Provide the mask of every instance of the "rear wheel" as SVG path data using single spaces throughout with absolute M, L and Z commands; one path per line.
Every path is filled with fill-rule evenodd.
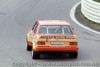
M 29 46 L 27 43 L 27 51 L 31 51 L 32 50 L 32 46 Z
M 32 59 L 39 59 L 40 57 L 40 53 L 39 52 L 35 52 L 32 48 Z
M 77 58 L 78 54 L 78 52 L 70 52 L 69 55 L 69 57 L 73 58 Z

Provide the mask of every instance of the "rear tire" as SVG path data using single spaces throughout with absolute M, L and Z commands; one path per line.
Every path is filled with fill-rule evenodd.
M 69 57 L 73 58 L 77 58 L 78 54 L 78 52 L 70 52 L 69 55 Z
M 27 51 L 31 51 L 32 50 L 32 46 L 29 46 L 27 43 Z
M 39 52 L 35 52 L 32 48 L 32 59 L 40 59 L 40 53 Z

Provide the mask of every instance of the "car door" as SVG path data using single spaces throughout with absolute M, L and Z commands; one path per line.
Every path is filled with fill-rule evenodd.
M 38 25 L 37 21 L 35 25 L 32 29 L 31 36 L 31 42 L 35 42 L 36 40 L 36 38 L 35 37 Z
M 30 30 L 29 32 L 30 36 L 30 40 L 32 43 L 33 37 L 33 30 L 34 30 L 37 23 L 37 21 Z

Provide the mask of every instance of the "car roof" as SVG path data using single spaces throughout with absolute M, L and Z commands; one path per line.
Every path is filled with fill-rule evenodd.
M 67 21 L 57 20 L 38 20 L 37 22 L 41 25 L 70 25 Z

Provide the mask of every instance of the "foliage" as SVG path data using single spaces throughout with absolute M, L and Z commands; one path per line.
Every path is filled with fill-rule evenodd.
M 93 0 L 95 1 L 100 3 L 100 0 Z

